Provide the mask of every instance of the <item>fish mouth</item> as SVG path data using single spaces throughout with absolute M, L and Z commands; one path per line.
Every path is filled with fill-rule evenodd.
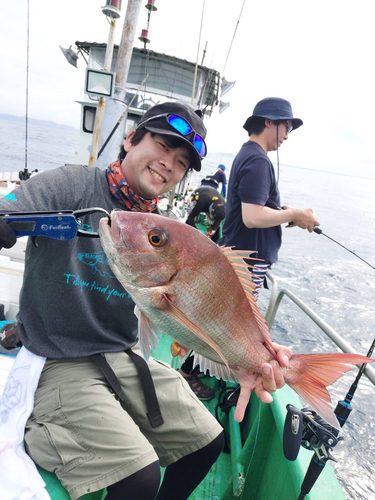
M 110 241 L 117 247 L 121 245 L 126 246 L 123 237 L 123 235 L 119 228 L 119 225 L 116 218 L 116 212 L 115 210 L 110 214 L 110 219 L 106 218 L 102 218 L 99 224 L 99 228 L 101 236 Z
M 108 236 L 109 233 L 110 235 L 112 224 L 112 219 L 111 221 L 111 225 L 110 223 L 108 219 L 109 218 L 104 217 L 100 219 L 99 224 L 99 231 L 101 234 L 105 234 Z

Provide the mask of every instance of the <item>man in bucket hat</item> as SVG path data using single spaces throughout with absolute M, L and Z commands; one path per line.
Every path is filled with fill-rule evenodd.
M 255 251 L 254 258 L 264 261 L 246 260 L 252 266 L 256 264 L 257 268 L 253 270 L 254 282 L 257 286 L 256 294 L 263 282 L 266 269 L 277 261 L 279 249 L 281 245 L 281 224 L 288 223 L 288 227 L 297 226 L 312 232 L 314 227 L 319 225 L 316 216 L 311 208 L 293 208 L 289 206 L 281 206 L 279 189 L 273 166 L 267 155 L 268 152 L 277 150 L 288 137 L 290 133 L 298 128 L 303 124 L 302 120 L 293 116 L 291 104 L 287 100 L 275 97 L 263 99 L 257 103 L 252 114 L 246 121 L 243 127 L 249 134 L 249 140 L 244 144 L 233 162 L 228 188 L 226 217 L 223 229 L 223 237 L 221 241 L 227 246 L 232 246 L 244 250 Z

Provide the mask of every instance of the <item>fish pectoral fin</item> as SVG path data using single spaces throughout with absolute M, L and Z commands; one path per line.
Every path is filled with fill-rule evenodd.
M 142 311 L 141 312 L 136 305 L 136 309 L 135 313 L 138 318 L 138 334 L 140 347 L 143 357 L 147 360 L 149 359 L 152 350 L 155 349 L 161 337 L 161 334 L 152 322 Z
M 166 302 L 168 303 L 169 307 L 165 310 L 163 312 L 171 317 L 182 325 L 187 328 L 199 338 L 209 345 L 215 352 L 219 355 L 227 369 L 230 370 L 228 363 L 226 359 L 222 353 L 219 347 L 201 328 L 194 323 L 177 307 L 173 303 L 167 295 L 168 294 L 163 294 Z

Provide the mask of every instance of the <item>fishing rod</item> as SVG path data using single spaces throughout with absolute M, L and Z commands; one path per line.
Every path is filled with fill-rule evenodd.
M 324 468 L 328 460 L 336 461 L 330 453 L 334 446 L 344 438 L 338 437 L 339 431 L 327 423 L 314 412 L 308 409 L 297 410 L 291 405 L 287 406 L 288 411 L 284 431 L 284 453 L 286 458 L 294 460 L 297 456 L 300 445 L 314 452 L 301 487 L 301 491 L 298 500 L 303 500 L 311 490 Z M 344 426 L 352 410 L 351 404 L 360 379 L 364 373 L 367 363 L 363 363 L 358 374 L 346 395 L 344 400 L 338 402 L 334 411 L 339 424 L 341 428 Z M 320 228 L 314 227 L 313 231 L 317 234 L 322 234 L 329 239 L 351 253 L 370 267 L 375 270 L 375 267 L 354 252 L 324 233 Z M 294 424 L 294 437 L 292 442 L 285 443 L 288 438 L 288 428 L 292 425 L 292 434 Z M 366 356 L 371 357 L 375 348 L 375 338 Z M 296 420 L 303 422 L 303 427 L 296 432 Z
M 373 269 L 375 270 L 375 267 L 369 263 L 364 259 L 358 255 L 353 251 L 349 249 L 340 243 L 324 233 L 323 232 L 321 229 L 315 226 L 313 230 L 316 234 L 321 234 L 327 238 L 334 242 L 349 252 L 355 256 Z
M 303 500 L 311 490 L 324 468 L 328 460 L 336 461 L 330 453 L 334 446 L 343 438 L 338 436 L 339 430 L 328 424 L 314 412 L 308 409 L 297 410 L 291 405 L 287 405 L 288 413 L 285 423 L 284 434 L 284 453 L 286 457 L 290 456 L 292 460 L 296 458 L 299 450 L 298 440 L 301 439 L 300 443 L 304 448 L 315 451 L 311 460 L 301 487 L 301 491 L 297 500 Z M 344 426 L 352 410 L 351 403 L 359 382 L 365 370 L 367 363 L 363 363 L 354 381 L 344 399 L 338 402 L 334 411 L 341 429 Z M 291 425 L 295 424 L 298 417 L 303 423 L 303 428 L 294 435 L 298 437 L 293 439 L 293 443 L 285 445 L 285 442 L 288 438 L 288 430 L 286 435 L 285 430 Z M 313 231 L 317 234 L 322 234 L 332 241 L 351 253 L 370 267 L 375 270 L 375 267 L 351 250 L 327 235 L 319 227 L 314 227 Z M 371 357 L 375 348 L 375 337 L 367 353 L 367 357 Z M 297 448 L 297 454 L 293 457 Z
M 316 226 L 314 226 L 313 231 L 317 234 L 321 234 L 346 250 L 370 267 L 375 270 L 375 267 L 357 254 L 356 252 L 349 249 L 345 246 L 323 232 L 323 230 Z M 272 202 L 268 202 L 264 205 L 275 210 L 283 210 L 283 208 L 278 206 Z M 288 224 L 290 225 L 293 223 L 291 222 Z
M 300 410 L 289 404 L 288 405 L 283 437 L 284 445 L 284 454 L 287 459 L 293 461 L 297 458 L 298 453 L 301 446 L 314 452 L 301 487 L 301 491 L 297 500 L 303 500 L 311 490 L 324 468 L 328 460 L 336 461 L 330 452 L 337 443 L 343 439 L 339 434 L 339 430 L 335 428 L 326 422 L 315 412 L 308 408 Z M 351 404 L 360 379 L 364 373 L 367 363 L 363 363 L 354 381 L 344 399 L 338 402 L 334 411 L 341 429 L 345 425 L 352 410 Z M 375 338 L 367 353 L 367 357 L 371 357 L 375 348 Z
M 301 446 L 314 452 L 301 487 L 301 491 L 297 500 L 303 500 L 311 490 L 324 468 L 328 460 L 336 461 L 330 452 L 337 443 L 343 439 L 339 434 L 340 431 L 326 422 L 314 411 L 308 408 L 300 410 L 289 404 L 287 406 L 287 414 L 284 427 L 283 443 L 284 455 L 288 460 L 293 461 L 297 458 L 298 453 Z M 354 381 L 344 399 L 338 402 L 334 411 L 340 428 L 344 426 L 352 410 L 351 404 L 360 379 L 364 373 L 367 363 L 363 363 Z M 317 234 L 321 234 L 346 250 L 370 267 L 375 270 L 375 267 L 357 254 L 323 232 L 321 228 L 314 226 L 313 231 Z M 367 353 L 367 357 L 371 357 L 375 348 L 375 337 Z M 268 203 L 270 209 L 283 210 L 276 205 Z

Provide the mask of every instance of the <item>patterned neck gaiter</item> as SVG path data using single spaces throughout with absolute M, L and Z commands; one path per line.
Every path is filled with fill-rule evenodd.
M 151 212 L 156 209 L 158 201 L 157 197 L 151 200 L 147 200 L 136 194 L 131 188 L 124 177 L 121 168 L 121 161 L 119 160 L 109 165 L 106 172 L 110 191 L 115 198 L 130 211 Z

